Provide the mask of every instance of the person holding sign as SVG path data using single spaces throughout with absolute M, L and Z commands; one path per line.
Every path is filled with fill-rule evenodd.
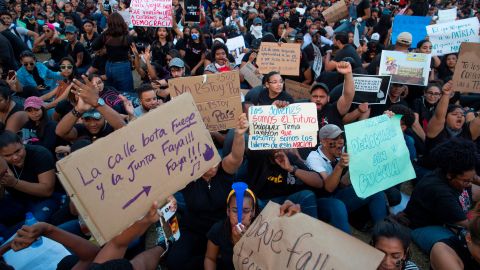
M 239 199 L 234 189 L 231 191 L 227 199 L 227 218 L 214 224 L 207 235 L 208 241 L 204 264 L 204 270 L 210 270 L 220 269 L 227 270 L 233 270 L 234 268 L 232 260 L 233 256 L 233 247 L 245 233 L 253 222 L 257 214 L 259 213 L 254 193 L 248 188 L 243 195 L 243 208 L 238 210 L 237 201 Z M 279 216 L 285 216 L 289 217 L 302 211 L 299 205 L 287 200 L 281 205 Z M 237 212 L 243 212 L 242 219 L 238 221 Z M 218 259 L 220 254 L 220 262 Z
M 168 269 L 175 270 L 202 269 L 207 241 L 206 235 L 214 223 L 222 219 L 225 215 L 225 199 L 230 191 L 234 176 L 233 175 L 243 162 L 243 157 L 245 149 L 245 143 L 244 134 L 248 128 L 248 122 L 245 114 L 241 114 L 238 120 L 231 153 L 223 159 L 219 165 L 210 169 L 200 178 L 190 183 L 183 189 L 180 192 L 185 199 L 187 209 L 183 215 L 180 225 L 181 235 L 180 239 L 172 245 L 167 257 L 167 265 Z
M 322 184 L 318 187 L 332 195 L 331 198 L 340 200 L 344 205 L 335 204 L 339 209 L 333 212 L 338 214 L 344 212 L 344 219 L 346 216 L 345 207 L 348 212 L 352 212 L 365 205 L 369 205 L 370 214 L 372 219 L 375 223 L 383 220 L 386 216 L 386 202 L 384 193 L 380 192 L 363 199 L 359 198 L 349 182 L 349 176 L 344 174 L 344 170 L 348 167 L 349 161 L 349 154 L 344 152 L 345 142 L 343 132 L 337 125 L 329 124 L 321 128 L 319 132 L 319 137 L 320 145 L 317 150 L 311 152 L 307 157 L 306 164 L 310 169 L 320 174 L 322 178 Z M 325 201 L 320 198 L 317 207 L 322 210 L 325 208 Z M 340 224 L 343 231 L 351 232 L 347 220 L 347 224 Z M 320 217 L 322 211 L 319 211 Z
M 255 105 L 269 105 L 276 104 L 284 106 L 294 102 L 294 99 L 285 91 L 283 91 L 284 85 L 284 81 L 280 73 L 276 71 L 272 71 L 264 76 L 263 80 L 265 88 L 264 90 L 260 89 L 260 92 L 256 98 L 249 99 L 249 96 L 252 96 L 253 91 L 251 95 L 247 95 L 246 100 L 250 101 Z

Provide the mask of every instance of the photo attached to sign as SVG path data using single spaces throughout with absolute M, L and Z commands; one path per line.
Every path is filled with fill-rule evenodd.
M 379 70 L 379 75 L 391 75 L 391 82 L 410 85 L 417 85 L 426 86 L 428 82 L 430 69 L 431 58 L 431 54 L 413 53 L 407 53 L 396 51 L 383 50 L 382 52 Z
M 355 94 L 353 101 L 353 103 L 358 104 L 364 103 L 366 102 L 370 104 L 385 104 L 387 99 L 390 86 L 391 76 L 389 75 L 373 75 L 353 74 Z
M 273 105 L 269 106 L 253 106 L 249 108 L 249 115 L 250 131 L 248 144 L 250 150 L 277 149 L 302 148 L 314 147 L 317 143 L 317 137 L 318 125 L 316 105 L 313 103 L 295 103 L 283 108 L 279 108 Z

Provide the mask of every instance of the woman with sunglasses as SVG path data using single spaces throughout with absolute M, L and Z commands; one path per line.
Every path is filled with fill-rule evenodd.
M 45 101 L 49 101 L 52 99 L 54 100 L 45 104 L 44 107 L 48 110 L 56 107 L 59 102 L 67 98 L 68 94 L 70 91 L 72 82 L 76 75 L 76 69 L 75 64 L 73 59 L 69 57 L 64 57 L 60 62 L 60 73 L 63 78 L 59 83 L 57 87 L 48 93 L 41 96 L 41 99 Z
M 36 57 L 32 52 L 28 51 L 24 51 L 20 56 L 22 66 L 17 72 L 17 78 L 20 83 L 23 87 L 23 91 L 31 93 L 31 95 L 39 95 L 48 93 L 52 89 L 54 89 L 57 85 L 57 80 L 63 79 L 59 72 L 55 72 L 51 70 L 46 66 L 42 63 L 36 61 Z

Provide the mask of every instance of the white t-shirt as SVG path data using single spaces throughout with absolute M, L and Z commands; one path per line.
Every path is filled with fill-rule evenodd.
M 333 168 L 331 164 L 331 162 L 324 154 L 321 150 L 321 145 L 317 150 L 310 152 L 306 160 L 306 164 L 308 168 L 319 173 L 325 172 L 329 175 L 333 172 Z
M 226 26 L 234 25 L 237 26 L 233 18 L 231 16 L 226 19 Z M 240 27 L 243 27 L 244 25 L 243 18 L 241 17 L 236 17 L 238 18 Z

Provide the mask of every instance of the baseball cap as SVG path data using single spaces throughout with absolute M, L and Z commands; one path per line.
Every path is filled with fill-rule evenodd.
M 184 68 L 185 66 L 184 61 L 181 59 L 176 57 L 171 60 L 169 64 L 169 68 L 174 67 Z
M 396 42 L 402 45 L 408 45 L 408 46 L 412 44 L 412 35 L 408 32 L 402 32 L 397 36 L 397 40 Z
M 258 11 L 254 8 L 252 8 L 248 10 L 248 12 L 254 14 L 258 14 Z
M 332 139 L 336 138 L 344 132 L 336 125 L 332 124 L 327 124 L 320 129 L 319 134 L 319 138 L 322 139 Z
M 380 40 L 380 36 L 379 33 L 373 33 L 371 36 L 370 40 L 373 41 L 378 41 Z
M 310 94 L 315 90 L 319 88 L 323 89 L 327 94 L 329 93 L 329 89 L 327 85 L 325 83 L 317 82 L 313 84 L 310 89 Z
M 65 33 L 77 33 L 78 31 L 78 30 L 75 26 L 71 25 L 67 25 L 69 26 L 66 26 L 65 31 Z
M 24 103 L 24 110 L 28 109 L 26 108 L 31 108 L 40 109 L 44 104 L 43 100 L 40 97 L 32 96 L 26 99 Z
M 93 109 L 91 110 L 90 110 L 86 112 L 82 115 L 82 118 L 93 118 L 97 120 L 101 119 L 102 117 L 102 116 L 97 110 Z
M 263 20 L 260 18 L 258 17 L 253 20 L 253 25 L 262 24 L 263 26 Z

